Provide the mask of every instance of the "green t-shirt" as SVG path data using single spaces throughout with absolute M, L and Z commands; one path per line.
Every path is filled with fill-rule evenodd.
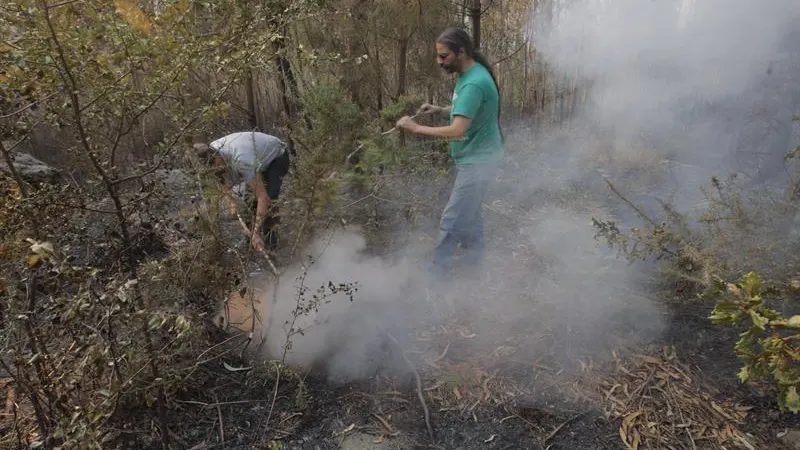
M 455 140 L 450 142 L 451 154 L 456 164 L 468 164 L 488 162 L 495 162 L 503 156 L 504 150 L 498 122 L 499 108 L 499 93 L 489 72 L 484 66 L 477 62 L 468 70 L 459 76 L 454 91 L 450 118 L 451 124 L 456 114 L 473 119 L 462 140 Z

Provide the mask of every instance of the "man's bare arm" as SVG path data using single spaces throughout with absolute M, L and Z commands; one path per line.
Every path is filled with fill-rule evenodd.
M 257 199 L 257 203 L 251 239 L 255 247 L 257 242 L 259 246 L 263 245 L 259 231 L 261 225 L 266 217 L 267 212 L 269 207 L 270 201 L 266 188 L 260 175 L 256 175 L 252 182 L 252 187 Z
M 452 106 L 442 106 L 434 105 L 427 103 L 422 104 L 417 112 L 417 115 L 424 114 L 435 114 L 445 119 L 449 118 Z

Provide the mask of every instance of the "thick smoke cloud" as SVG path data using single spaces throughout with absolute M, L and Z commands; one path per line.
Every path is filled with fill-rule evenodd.
M 798 18 L 800 9 L 794 1 L 705 0 L 696 2 L 621 0 L 610 2 L 575 0 L 555 9 L 552 23 L 540 12 L 531 17 L 531 37 L 541 58 L 557 69 L 592 81 L 589 102 L 581 107 L 568 132 L 536 134 L 521 126 L 507 130 L 509 159 L 500 172 L 485 209 L 489 253 L 482 273 L 432 287 L 418 263 L 428 249 L 411 248 L 402 255 L 363 256 L 364 239 L 358 230 L 344 230 L 329 240 L 322 237 L 303 253 L 320 255 L 304 283 L 312 290 L 329 282 L 358 282 L 361 287 L 352 303 L 342 294 L 320 307 L 320 312 L 299 319 L 298 326 L 312 325 L 304 335 L 293 336 L 288 362 L 306 366 L 324 360 L 334 378 L 352 379 L 370 375 L 380 365 L 385 349 L 384 331 L 393 329 L 400 338 L 406 330 L 436 321 L 445 324 L 454 317 L 477 338 L 460 344 L 462 352 L 491 352 L 498 339 L 509 339 L 518 325 L 527 331 L 529 341 L 519 341 L 514 358 L 532 361 L 553 350 L 541 348 L 548 341 L 570 360 L 569 346 L 606 354 L 615 344 L 609 338 L 625 326 L 644 340 L 659 336 L 665 324 L 663 306 L 646 296 L 647 273 L 616 258 L 616 253 L 593 239 L 592 218 L 619 218 L 619 210 L 601 177 L 622 167 L 629 168 L 627 184 L 615 179 L 644 208 L 657 208 L 656 196 L 673 202 L 680 210 L 694 209 L 701 200 L 698 186 L 707 184 L 710 177 L 730 171 L 743 173 L 755 180 L 775 180 L 783 171 L 783 156 L 793 142 L 791 115 L 800 112 Z M 296 305 L 298 266 L 282 278 L 278 294 L 265 352 L 270 357 L 280 356 L 285 338 L 283 325 Z M 422 180 L 406 188 L 434 191 Z M 532 329 L 551 336 L 550 341 L 531 334 Z M 409 235 L 409 229 L 395 230 L 399 237 Z M 434 317 L 437 302 L 447 306 Z M 427 234 L 436 235 L 433 219 Z
M 586 123 L 613 130 L 620 146 L 643 139 L 663 157 L 705 168 L 703 175 L 727 171 L 738 172 L 762 180 L 780 175 L 783 154 L 790 149 L 791 119 L 800 102 L 798 90 L 798 21 L 800 10 L 793 0 L 769 0 L 756 2 L 744 0 L 678 1 L 641 2 L 634 0 L 607 2 L 579 0 L 558 8 L 552 23 L 542 14 L 534 14 L 531 21 L 531 36 L 541 57 L 559 69 L 593 80 L 591 103 L 582 116 Z

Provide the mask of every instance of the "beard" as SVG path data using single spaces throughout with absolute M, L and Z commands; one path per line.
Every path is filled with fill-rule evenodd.
M 449 74 L 453 74 L 453 73 L 457 72 L 457 68 L 455 64 L 441 64 L 440 67 Z

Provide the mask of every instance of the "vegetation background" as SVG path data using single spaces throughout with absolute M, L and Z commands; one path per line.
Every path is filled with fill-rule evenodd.
M 797 426 L 800 338 L 796 156 L 799 149 L 800 61 L 798 15 L 789 1 L 735 2 L 740 8 L 684 1 L 655 6 L 558 0 L 13 0 L 0 7 L 0 149 L 3 159 L 0 235 L 0 377 L 6 402 L 0 425 L 0 448 L 326 448 L 341 445 L 355 420 L 375 437 L 371 448 L 404 434 L 417 443 L 441 440 L 473 449 L 510 444 L 528 448 L 722 448 L 779 445 L 778 430 Z M 355 376 L 374 401 L 347 406 L 337 395 L 342 388 L 285 359 L 293 341 L 308 332 L 295 323 L 333 301 L 400 298 L 413 269 L 405 264 L 371 272 L 375 260 L 356 266 L 357 251 L 386 258 L 425 258 L 454 174 L 445 143 L 385 131 L 424 102 L 448 104 L 454 83 L 436 67 L 432 43 L 447 26 L 465 26 L 493 63 L 501 89 L 508 157 L 484 210 L 494 231 L 490 275 L 448 295 L 507 319 L 523 314 L 524 330 L 500 325 L 481 313 L 436 325 L 445 330 L 426 363 L 410 360 L 409 340 L 395 340 L 394 391 L 376 377 Z M 268 132 L 289 141 L 294 164 L 279 203 L 285 240 L 269 263 L 249 250 L 236 221 L 219 210 L 219 190 L 187 151 L 193 143 L 247 128 Z M 291 266 L 296 285 L 281 285 L 292 304 L 282 358 L 252 358 L 250 338 L 222 333 L 215 323 L 222 299 L 245 285 L 254 270 L 268 271 Z M 346 260 L 307 255 L 321 237 L 337 233 L 343 224 L 360 230 L 333 248 Z M 400 389 L 407 395 L 405 422 L 375 398 Z M 370 338 L 354 337 L 338 370 L 376 350 L 353 346 Z M 479 345 L 450 346 L 449 333 L 493 335 Z M 592 400 L 592 418 L 571 414 L 573 403 Z M 560 410 L 547 409 L 554 400 L 542 392 L 558 384 Z M 595 254 L 593 237 L 609 244 L 614 256 Z M 303 283 L 318 259 L 323 278 Z M 710 390 L 724 379 L 735 398 Z M 525 402 L 510 399 L 512 387 L 527 392 Z M 579 431 L 564 438 L 562 430 L 577 423 Z M 370 272 L 376 281 L 345 278 Z

